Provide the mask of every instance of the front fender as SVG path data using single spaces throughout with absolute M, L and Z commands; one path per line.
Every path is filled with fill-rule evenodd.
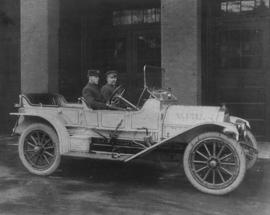
M 227 135 L 232 133 L 237 141 L 239 138 L 239 133 L 237 129 L 233 124 L 225 122 L 210 122 L 208 123 L 204 123 L 195 125 L 184 130 L 168 138 L 162 140 L 143 150 L 138 153 L 127 158 L 125 161 L 126 162 L 130 161 L 138 157 L 146 154 L 163 145 L 172 142 L 185 143 L 189 143 L 192 139 L 201 134 L 205 132 L 211 132 L 215 131 L 223 133 Z
M 64 124 L 63 120 L 61 120 L 61 118 L 53 116 L 47 114 L 33 113 L 30 114 L 26 113 L 13 113 L 10 115 L 15 115 L 19 116 L 18 123 L 15 129 L 14 128 L 14 133 L 21 134 L 30 124 L 40 122 L 40 123 L 44 123 L 49 125 L 56 131 L 59 140 L 60 154 L 63 154 L 69 151 L 70 142 L 70 138 L 67 130 Z
M 209 132 L 214 132 L 214 131 L 226 134 L 227 135 L 231 135 L 237 140 L 239 140 L 239 132 L 237 128 L 234 124 L 225 122 L 210 122 L 208 123 L 204 123 L 196 125 L 190 128 L 189 128 L 183 132 L 179 133 L 178 136 L 182 138 L 183 134 L 184 136 L 186 141 L 189 142 L 196 136 L 202 133 Z
M 234 124 L 241 123 L 245 123 L 248 128 L 250 129 L 251 128 L 250 124 L 247 120 L 234 116 L 230 116 L 230 122 Z

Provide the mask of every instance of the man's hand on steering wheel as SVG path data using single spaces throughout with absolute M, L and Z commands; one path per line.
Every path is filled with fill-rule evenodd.
M 122 97 L 123 93 L 124 95 L 125 89 L 120 85 L 117 87 L 116 87 L 107 103 L 108 106 L 110 106 L 114 104 L 118 104 L 119 102 L 119 98 Z

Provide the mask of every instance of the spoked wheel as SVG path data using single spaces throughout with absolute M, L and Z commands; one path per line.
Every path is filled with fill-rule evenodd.
M 244 177 L 246 169 L 246 163 L 245 156 L 239 144 L 235 141 L 220 133 L 214 132 L 208 132 L 200 135 L 192 140 L 185 150 L 183 161 L 184 163 L 184 170 L 187 177 L 194 187 L 203 192 L 211 194 L 220 195 L 228 193 L 238 187 Z
M 50 127 L 46 125 L 42 124 L 33 124 L 26 129 L 21 136 L 19 142 L 19 155 L 22 162 L 27 169 L 32 173 L 39 175 L 48 175 L 52 173 L 56 170 L 60 163 L 60 158 L 59 145 L 58 138 L 54 130 Z
M 247 129 L 247 133 L 245 139 L 244 144 L 242 144 L 242 147 L 245 153 L 246 157 L 246 161 L 247 169 L 251 169 L 254 165 L 256 162 L 258 158 L 258 147 L 257 142 L 253 134 L 248 130 Z M 247 146 L 251 146 L 253 148 L 251 148 Z

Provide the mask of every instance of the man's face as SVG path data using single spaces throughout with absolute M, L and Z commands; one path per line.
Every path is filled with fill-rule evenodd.
M 89 81 L 90 83 L 98 85 L 99 79 L 99 77 L 97 76 L 89 76 Z
M 107 83 L 110 85 L 115 86 L 116 84 L 117 79 L 117 75 L 115 74 L 110 74 L 108 75 L 107 76 Z

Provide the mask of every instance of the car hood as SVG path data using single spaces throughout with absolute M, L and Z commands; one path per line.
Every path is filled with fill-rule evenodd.
M 221 111 L 221 108 L 217 106 L 187 106 L 177 105 L 173 105 L 171 106 L 167 106 L 165 109 L 165 113 L 164 124 L 177 126 L 178 125 L 187 125 L 185 126 L 206 122 L 223 122 L 224 120 L 224 111 Z

